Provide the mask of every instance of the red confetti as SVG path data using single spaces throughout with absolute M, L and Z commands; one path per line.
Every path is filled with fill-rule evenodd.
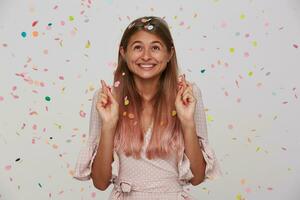
M 39 21 L 35 21 L 32 23 L 32 27 L 34 27 L 38 22 Z

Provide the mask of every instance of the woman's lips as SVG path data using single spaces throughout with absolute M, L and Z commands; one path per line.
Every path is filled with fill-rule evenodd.
M 146 70 L 149 70 L 155 67 L 157 65 L 155 64 L 139 64 L 139 68 L 140 67 Z

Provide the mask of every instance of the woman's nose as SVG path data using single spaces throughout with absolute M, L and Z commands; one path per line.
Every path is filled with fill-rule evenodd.
M 151 58 L 151 54 L 150 50 L 146 49 L 143 51 L 142 59 L 143 58 L 145 60 L 149 60 L 147 59 Z

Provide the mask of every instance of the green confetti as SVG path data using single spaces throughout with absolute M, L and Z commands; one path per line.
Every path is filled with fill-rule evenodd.
M 48 96 L 46 96 L 45 99 L 46 101 L 50 101 L 52 99 Z
M 69 16 L 69 21 L 73 21 L 74 20 L 74 16 Z

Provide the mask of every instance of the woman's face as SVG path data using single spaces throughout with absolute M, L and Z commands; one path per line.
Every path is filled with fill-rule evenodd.
M 167 52 L 167 48 L 161 39 L 157 36 L 148 32 L 144 31 L 139 31 L 133 34 L 129 40 L 126 53 L 122 47 L 120 48 L 120 52 L 123 58 L 126 62 L 130 71 L 135 75 L 142 79 L 147 79 L 152 78 L 158 76 L 163 72 L 166 67 L 168 62 L 171 58 L 173 53 L 173 47 L 171 53 Z

